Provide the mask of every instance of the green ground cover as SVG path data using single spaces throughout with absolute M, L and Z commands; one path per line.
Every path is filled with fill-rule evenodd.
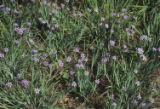
M 160 79 L 158 69 L 160 62 L 160 0 L 76 0 L 57 0 L 50 1 L 44 0 L 40 1 L 36 0 L 1 0 L 0 3 L 0 108 L 5 109 L 89 109 L 143 109 L 160 108 Z

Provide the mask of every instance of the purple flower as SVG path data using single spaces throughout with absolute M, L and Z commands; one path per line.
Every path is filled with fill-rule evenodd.
M 122 90 L 125 91 L 126 91 L 126 87 L 124 86 L 122 86 Z
M 44 51 L 43 53 L 43 56 L 46 57 L 47 57 L 47 55 Z
M 47 30 L 48 34 L 52 34 L 52 31 L 48 30 L 48 32 Z
M 113 13 L 112 11 L 111 16 L 116 16 L 116 13 Z
M 146 56 L 142 54 L 143 55 L 139 55 L 141 56 L 143 61 L 147 61 L 147 57 Z
M 152 104 L 153 103 L 155 102 L 154 98 L 150 98 L 149 100 Z
M 135 32 L 135 31 L 131 29 L 130 31 L 133 35 Z
M 52 49 L 50 52 L 50 55 L 54 55 L 55 53 Z
M 100 82 L 99 78 L 98 80 L 97 78 L 95 81 L 96 84 L 99 84 Z
M 39 94 L 40 90 L 39 88 L 35 88 L 34 91 L 36 94 Z
M 78 59 L 78 63 L 82 63 L 83 61 L 83 59 Z
M 4 6 L 5 5 L 0 5 L 0 8 L 3 8 Z
M 14 43 L 17 44 L 20 42 L 18 40 L 14 40 Z
M 84 66 L 81 62 L 81 64 L 76 64 L 75 66 L 78 68 L 84 68 Z
M 72 6 L 73 10 L 77 10 L 77 9 L 74 5 L 73 8 Z
M 13 26 L 17 27 L 19 25 L 17 23 L 13 23 Z
M 58 24 L 55 24 L 54 27 L 57 28 L 59 27 Z
M 11 88 L 13 84 L 11 83 L 13 82 L 7 82 L 6 85 L 7 86 Z
M 113 101 L 112 106 L 116 107 L 118 105 L 114 102 Z
M 151 42 L 152 40 L 153 39 L 148 37 L 148 41 Z
M 40 10 L 37 12 L 42 13 L 42 9 L 38 9 Z M 38 20 L 42 19 L 43 18 L 38 18 Z
M 88 58 L 85 58 L 84 61 L 87 62 L 88 60 Z
M 55 30 L 55 26 L 54 28 L 52 25 L 51 30 Z
M 79 48 L 75 48 L 74 51 L 75 52 L 79 52 Z
M 133 103 L 135 105 L 139 104 L 138 103 L 137 100 L 134 100 L 130 102 Z
M 47 23 L 44 21 L 46 20 L 41 19 L 43 18 L 38 18 L 39 21 L 43 24 Z
M 16 14 L 20 13 L 15 9 L 14 12 Z
M 132 28 L 135 28 L 135 25 L 131 25 Z
M 68 4 L 70 0 L 66 0 L 66 1 Z
M 138 72 L 138 70 L 136 69 L 134 69 L 134 73 L 137 74 Z
M 75 72 L 74 71 L 70 71 L 70 73 L 72 76 Z
M 126 19 L 129 17 L 126 15 L 124 15 L 123 18 Z
M 106 19 L 103 17 L 101 17 L 101 21 L 104 21 Z
M 81 53 L 81 58 L 84 59 L 85 58 L 85 54 L 83 53 Z
M 31 55 L 34 57 L 35 57 L 38 55 L 36 54 Z
M 119 14 L 123 17 L 125 14 L 123 13 Z
M 137 81 L 134 83 L 138 86 L 140 86 L 140 82 L 138 81 Z
M 122 12 L 126 12 L 128 10 L 124 8 L 123 7 Z
M 2 53 L 0 53 L 0 58 L 4 58 L 4 54 Z
M 129 32 L 127 32 L 127 35 L 130 36 L 132 34 Z
M 126 28 L 127 33 L 130 29 L 128 28 Z
M 113 31 L 115 30 L 111 29 L 111 33 L 115 32 Z
M 31 23 L 29 22 L 25 23 L 28 25 L 26 26 L 31 26 Z
M 95 8 L 94 11 L 98 13 L 98 8 Z
M 63 67 L 64 63 L 60 60 L 59 59 L 58 63 L 60 67 Z
M 18 31 L 19 34 L 22 35 L 24 31 L 23 27 L 22 29 L 21 27 Z
M 139 100 L 143 99 L 142 98 L 140 94 L 137 96 L 138 101 Z
M 103 57 L 101 61 L 104 63 L 106 63 L 108 60 L 109 59 L 105 57 L 104 59 Z
M 39 62 L 39 60 L 36 56 L 35 58 L 34 56 L 33 61 L 38 62 Z
M 115 46 L 115 41 L 111 40 L 110 39 L 110 44 L 111 46 Z
M 118 20 L 117 23 L 121 23 L 121 20 Z
M 83 73 L 87 76 L 90 74 L 88 73 L 90 72 L 86 71 Z
M 46 27 L 51 28 L 51 25 L 49 24 L 46 25 L 48 26 Z M 48 30 L 48 33 L 52 32 Z
M 114 99 L 114 94 L 113 94 L 109 96 L 112 97 L 110 98 Z
M 108 57 L 110 57 L 110 53 L 106 53 L 106 57 L 110 58 Z
M 5 14 L 8 14 L 11 9 L 7 7 L 6 6 Z
M 43 62 L 44 66 L 49 66 L 49 63 L 46 61 Z
M 47 6 L 50 7 L 51 5 L 51 3 L 47 3 Z
M 90 48 L 92 51 L 94 48 L 93 44 Z
M 42 60 L 45 59 L 45 56 L 40 56 L 40 57 Z M 34 54 L 34 56 L 37 56 L 37 54 Z M 32 54 L 32 56 L 33 56 L 33 55 Z
M 67 62 L 71 62 L 72 59 L 69 55 L 66 60 Z
M 56 3 L 52 3 L 52 6 L 55 7 L 56 5 Z
M 157 92 L 157 89 L 155 88 L 152 89 L 153 92 Z
M 36 49 L 32 49 L 31 53 L 32 52 L 33 53 L 37 53 L 37 50 Z
M 139 53 L 141 56 L 144 52 L 142 48 L 137 48 L 138 53 Z
M 143 103 L 141 105 L 143 109 L 146 105 L 146 103 Z
M 147 40 L 148 38 L 148 36 L 146 35 L 142 35 L 140 38 L 140 40 Z
M 81 17 L 84 15 L 81 13 L 77 14 Z
M 22 58 L 25 58 L 27 56 L 24 52 L 22 55 Z
M 27 88 L 29 82 L 26 80 L 22 80 L 21 83 L 22 86 L 26 88 Z
M 78 86 L 77 85 L 77 84 L 74 80 L 71 85 L 74 87 Z
M 127 49 L 127 47 L 124 43 L 123 48 L 126 49 Z
M 120 17 L 120 14 L 117 14 L 117 17 Z
M 123 51 L 129 53 L 129 51 L 130 50 L 126 49 Z
M 15 31 L 19 32 L 17 33 L 21 35 L 22 35 L 26 29 L 27 28 L 15 28 Z
M 10 61 L 9 60 L 8 64 L 10 67 L 12 65 Z
M 102 26 L 103 24 L 104 23 L 99 23 L 99 26 Z
M 4 48 L 4 51 L 7 52 L 10 50 L 8 48 Z
M 107 24 L 105 24 L 105 28 L 108 29 L 109 27 L 109 25 Z
M 59 6 L 57 6 L 56 9 L 59 10 L 62 8 Z
M 18 73 L 17 76 L 17 77 L 19 80 L 22 76 L 22 74 Z
M 92 10 L 88 8 L 88 10 L 87 8 L 88 12 L 91 12 Z
M 112 59 L 115 60 L 118 58 L 115 56 L 113 56 Z

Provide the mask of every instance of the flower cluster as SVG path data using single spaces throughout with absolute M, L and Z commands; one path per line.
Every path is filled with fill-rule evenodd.
M 147 61 L 147 58 L 144 54 L 144 52 L 142 48 L 137 48 L 138 53 L 140 56 L 140 58 L 141 56 L 143 61 Z
M 15 27 L 14 31 L 18 32 L 19 35 L 23 35 L 23 34 L 26 29 L 27 28 L 18 28 L 20 27 L 16 28 Z
M 146 40 L 150 42 L 151 42 L 152 38 L 151 38 L 146 35 L 144 35 L 140 36 L 140 38 L 141 42 L 142 40 Z

